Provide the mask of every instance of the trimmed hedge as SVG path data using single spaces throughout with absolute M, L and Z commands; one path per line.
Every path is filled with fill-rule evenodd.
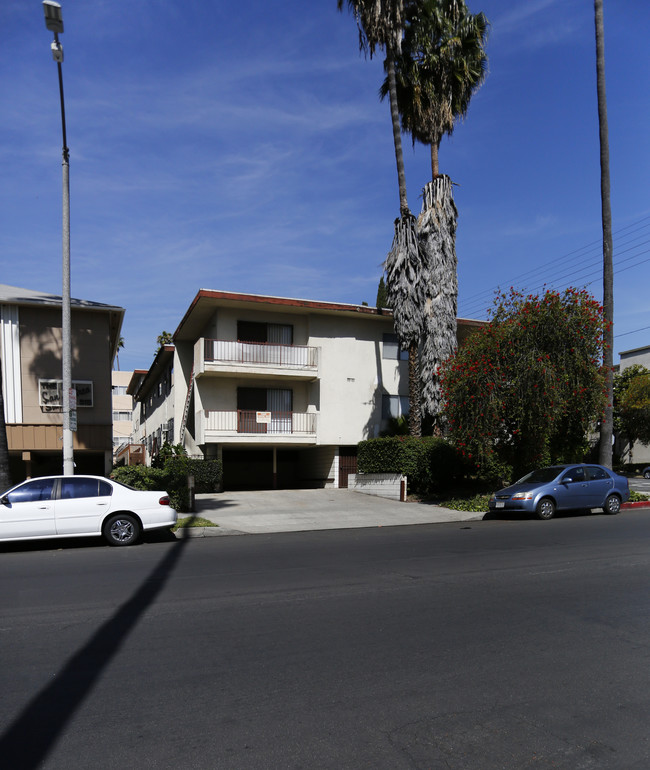
M 112 469 L 111 477 L 117 481 L 137 489 L 150 490 L 165 490 L 169 496 L 173 507 L 178 511 L 185 512 L 190 511 L 190 499 L 187 481 L 189 475 L 193 475 L 195 480 L 195 492 L 199 493 L 216 491 L 220 487 L 222 476 L 222 463 L 217 460 L 196 460 L 181 456 L 172 456 L 165 461 L 163 468 L 158 468 L 143 466 L 123 466 Z
M 390 436 L 360 442 L 358 446 L 358 470 L 362 473 L 402 473 L 408 477 L 409 492 L 424 494 L 452 486 L 456 480 L 464 475 L 464 464 L 454 447 L 443 438 L 435 437 Z

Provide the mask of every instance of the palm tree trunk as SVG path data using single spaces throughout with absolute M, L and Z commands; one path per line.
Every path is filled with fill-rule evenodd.
M 603 240 L 603 304 L 605 324 L 606 328 L 603 341 L 603 363 L 606 373 L 606 405 L 600 429 L 599 460 L 602 465 L 611 468 L 612 464 L 613 412 L 613 322 L 614 318 L 613 299 L 613 246 L 610 191 L 609 147 L 605 79 L 603 0 L 594 0 L 595 18 L 597 80 L 598 114 L 600 139 L 601 197 Z
M 439 148 L 442 136 L 436 139 L 432 139 L 430 146 L 431 158 L 431 163 L 432 181 L 436 179 L 439 175 Z
M 418 350 L 418 343 L 414 339 L 409 346 L 408 354 L 409 390 L 409 435 L 418 437 L 422 435 L 421 426 L 420 385 L 419 359 Z
M 387 48 L 386 65 L 389 88 L 389 98 L 393 132 L 394 146 L 398 177 L 400 206 L 400 213 L 402 217 L 407 216 L 410 214 L 407 198 L 404 163 L 401 136 L 401 130 L 397 99 L 395 67 L 393 51 Z
M 5 417 L 4 402 L 2 382 L 2 363 L 0 360 L 0 492 L 3 492 L 11 486 L 11 481 L 9 471 L 9 457 Z
M 438 418 L 442 404 L 439 367 L 457 348 L 457 303 L 458 289 L 455 241 L 457 225 L 457 210 L 453 199 L 451 179 L 443 174 L 426 185 L 423 192 L 423 207 L 417 223 L 419 247 L 423 264 L 424 315 L 421 360 L 421 395 L 422 411 L 435 419 L 440 429 Z

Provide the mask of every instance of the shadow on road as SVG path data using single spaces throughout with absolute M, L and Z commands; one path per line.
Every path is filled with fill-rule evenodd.
M 160 593 L 173 572 L 188 541 L 187 530 L 183 530 L 185 535 L 174 544 L 150 575 L 127 601 L 97 630 L 84 647 L 72 656 L 50 684 L 40 691 L 23 710 L 0 738 L 0 766 L 8 768 L 36 768 L 43 762 L 70 720 L 92 690 L 103 671 L 117 653 L 144 613 Z

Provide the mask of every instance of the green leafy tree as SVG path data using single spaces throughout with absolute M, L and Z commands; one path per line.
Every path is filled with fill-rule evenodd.
M 445 411 L 450 433 L 463 456 L 480 467 L 492 464 L 509 468 L 518 475 L 534 467 L 555 462 L 580 460 L 588 449 L 588 432 L 602 415 L 605 402 L 605 380 L 600 358 L 604 326 L 602 307 L 584 290 L 547 291 L 543 296 L 527 295 L 511 289 L 509 294 L 501 294 L 496 299 L 491 321 L 484 329 L 472 335 L 463 347 L 443 365 L 442 376 Z
M 637 364 L 627 368 L 614 376 L 613 388 L 614 398 L 614 431 L 625 440 L 629 452 L 628 461 L 633 462 L 633 446 L 637 441 L 645 445 L 650 444 L 650 370 Z

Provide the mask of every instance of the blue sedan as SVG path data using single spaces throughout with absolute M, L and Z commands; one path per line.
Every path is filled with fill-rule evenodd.
M 532 471 L 512 485 L 495 493 L 489 500 L 489 511 L 500 511 L 534 513 L 539 519 L 551 519 L 557 510 L 586 509 L 602 508 L 607 514 L 617 514 L 620 510 L 621 504 L 629 499 L 629 486 L 626 478 L 600 465 L 573 464 L 552 466 Z

